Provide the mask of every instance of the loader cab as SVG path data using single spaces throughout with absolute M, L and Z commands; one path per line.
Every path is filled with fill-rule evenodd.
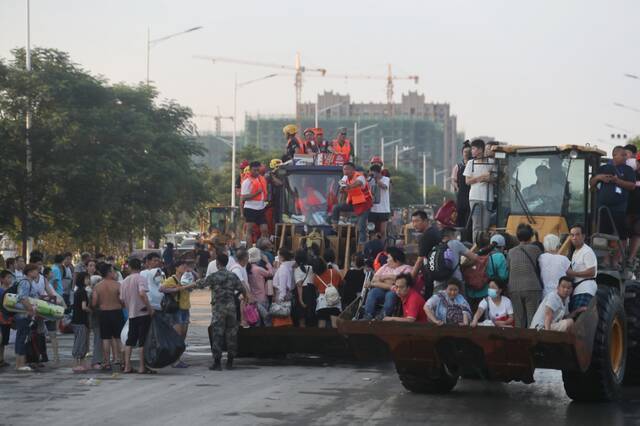
M 589 180 L 593 172 L 597 169 L 604 152 L 591 147 L 567 146 L 534 147 L 498 146 L 495 153 L 497 174 L 497 188 L 496 219 L 497 227 L 504 229 L 510 234 L 514 234 L 519 223 L 529 223 L 537 232 L 540 239 L 550 233 L 560 235 L 568 233 L 570 224 L 584 223 L 589 235 L 593 229 L 595 198 L 591 196 L 589 189 Z

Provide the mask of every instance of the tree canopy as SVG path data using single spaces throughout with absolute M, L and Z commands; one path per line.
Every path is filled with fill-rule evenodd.
M 61 232 L 71 237 L 79 247 L 97 247 L 140 238 L 144 228 L 150 236 L 158 238 L 164 224 L 171 221 L 185 211 L 190 212 L 209 198 L 206 173 L 193 165 L 192 156 L 201 154 L 201 147 L 195 142 L 190 109 L 171 101 L 157 101 L 157 91 L 146 85 L 130 86 L 122 84 L 111 85 L 104 79 L 92 75 L 73 62 L 66 53 L 53 49 L 36 48 L 32 52 L 32 72 L 25 71 L 25 53 L 23 49 L 14 50 L 12 61 L 0 61 L 0 186 L 4 200 L 0 205 L 0 229 L 22 238 L 38 237 L 48 232 Z M 32 123 L 29 138 L 32 149 L 32 174 L 28 176 L 26 170 L 26 138 L 25 121 L 28 108 L 32 111 Z

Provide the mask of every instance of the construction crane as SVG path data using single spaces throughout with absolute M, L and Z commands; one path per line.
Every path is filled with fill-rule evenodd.
M 260 62 L 222 57 L 217 57 L 197 55 L 195 58 L 205 60 L 209 60 L 215 63 L 231 63 L 243 65 L 257 66 L 271 68 L 295 71 L 296 110 L 296 122 L 299 126 L 301 115 L 302 89 L 302 75 L 307 72 L 318 73 L 322 76 L 325 76 L 327 72 L 325 68 L 309 68 L 301 65 L 300 53 L 296 53 L 295 62 L 294 66 Z
M 233 120 L 233 116 L 222 116 L 220 112 L 220 111 L 219 107 L 216 115 L 206 114 L 194 114 L 195 117 L 207 118 L 211 118 L 214 120 L 215 124 L 215 132 L 216 136 L 220 136 L 221 132 L 221 127 L 222 129 L 221 122 L 224 118 L 225 119 Z
M 388 64 L 388 72 L 387 76 L 363 75 L 341 75 L 327 74 L 326 77 L 329 78 L 352 79 L 381 80 L 387 80 L 387 86 L 386 90 L 387 100 L 387 112 L 388 116 L 392 116 L 393 112 L 394 80 L 411 80 L 417 85 L 419 81 L 419 76 L 415 75 L 403 76 L 399 76 L 393 75 L 391 64 Z

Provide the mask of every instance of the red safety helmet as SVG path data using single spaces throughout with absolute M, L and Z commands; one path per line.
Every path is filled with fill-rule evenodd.
M 319 135 L 324 135 L 324 132 L 322 128 L 316 128 L 312 129 L 314 133 L 316 136 Z
M 374 156 L 370 159 L 370 163 L 373 164 L 383 164 L 383 162 L 380 156 Z
M 315 133 L 313 128 L 306 128 L 303 133 L 303 135 L 307 135 L 305 134 L 310 133 L 314 134 Z
M 250 165 L 250 163 L 249 161 L 245 159 L 239 164 L 239 168 L 242 170 L 243 170 Z

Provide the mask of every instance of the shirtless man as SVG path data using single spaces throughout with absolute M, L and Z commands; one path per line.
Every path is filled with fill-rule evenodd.
M 122 308 L 123 308 L 119 295 L 120 289 L 120 285 L 115 279 L 115 273 L 112 265 L 102 262 L 96 267 L 103 278 L 95 287 L 92 296 L 92 308 L 100 310 L 98 312 L 103 351 L 103 369 L 110 369 L 110 351 L 113 351 L 114 357 L 116 356 L 122 365 L 122 354 L 120 346 L 120 336 L 124 323 Z

